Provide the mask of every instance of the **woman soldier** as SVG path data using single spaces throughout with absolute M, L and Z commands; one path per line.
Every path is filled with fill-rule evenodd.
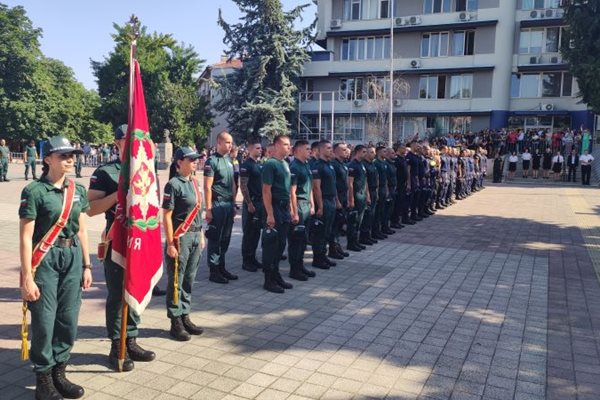
M 75 157 L 82 150 L 74 148 L 66 138 L 55 136 L 44 143 L 43 173 L 39 180 L 29 184 L 22 191 L 19 213 L 20 219 L 20 249 L 22 286 L 21 291 L 23 300 L 27 302 L 31 313 L 32 342 L 29 354 L 36 373 L 36 388 L 35 399 L 40 400 L 58 400 L 64 397 L 75 399 L 83 396 L 84 389 L 66 379 L 65 371 L 76 336 L 78 319 L 81 302 L 81 288 L 86 289 L 91 286 L 92 278 L 85 218 L 89 205 L 84 187 L 66 178 L 66 173 L 71 173 L 74 167 Z
M 192 174 L 196 169 L 200 155 L 190 147 L 182 147 L 176 151 L 173 164 L 170 169 L 169 181 L 165 187 L 163 197 L 163 219 L 166 241 L 167 267 L 168 281 L 166 301 L 167 314 L 171 321 L 170 336 L 179 341 L 187 341 L 191 339 L 191 335 L 200 335 L 204 330 L 192 323 L 190 319 L 192 289 L 198 268 L 202 249 L 200 232 L 202 227 L 201 217 L 202 197 L 196 181 Z

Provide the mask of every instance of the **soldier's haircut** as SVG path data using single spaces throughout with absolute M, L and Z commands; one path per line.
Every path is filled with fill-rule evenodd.
M 363 149 L 367 149 L 365 148 L 367 147 L 361 144 L 357 145 L 354 149 L 354 152 L 357 153 L 363 150 Z
M 275 136 L 273 140 L 273 144 L 275 144 L 282 141 L 284 138 L 290 139 L 290 136 L 285 134 L 279 134 Z
M 339 146 L 344 145 L 345 145 L 347 144 L 342 142 L 338 142 L 333 145 L 333 149 L 336 150 Z
M 257 144 L 261 144 L 261 142 L 259 138 L 253 138 L 248 141 L 248 147 L 253 146 Z
M 297 140 L 294 145 L 293 148 L 293 150 L 295 150 L 300 147 L 308 145 L 310 143 L 306 140 Z
M 321 141 L 316 141 L 312 142 L 311 146 L 311 150 L 313 150 L 319 146 L 320 142 Z
M 325 147 L 326 145 L 330 145 L 331 143 L 330 141 L 326 140 L 321 140 L 319 143 L 319 149 L 321 149 Z
M 384 146 L 379 146 L 376 148 L 376 152 L 378 153 L 382 150 L 384 150 L 387 148 Z
M 223 140 L 228 136 L 232 137 L 230 133 L 226 131 L 221 131 L 217 136 L 217 141 L 219 141 Z

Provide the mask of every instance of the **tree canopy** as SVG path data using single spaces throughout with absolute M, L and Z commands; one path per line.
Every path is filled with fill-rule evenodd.
M 59 134 L 66 136 L 73 140 L 80 140 L 96 142 L 104 141 L 108 132 L 110 138 L 110 127 L 95 120 L 95 113 L 99 104 L 99 96 L 93 91 L 88 90 L 76 80 L 72 70 L 59 61 L 44 57 L 40 49 L 39 39 L 42 35 L 41 29 L 34 27 L 24 8 L 19 6 L 11 8 L 0 2 L 0 135 L 10 140 L 24 140 L 48 137 Z
M 140 64 L 151 133 L 155 140 L 161 138 L 165 129 L 169 130 L 174 142 L 181 145 L 201 142 L 206 136 L 211 126 L 210 117 L 205 101 L 197 95 L 197 77 L 204 63 L 193 48 L 177 42 L 170 34 L 148 33 L 147 28 L 142 25 L 138 39 L 136 57 Z M 101 103 L 99 119 L 117 126 L 127 121 L 129 72 L 130 42 L 129 35 L 131 28 L 128 24 L 121 26 L 113 23 L 116 32 L 112 35 L 116 47 L 101 61 L 92 61 L 91 65 L 98 84 L 98 91 Z
M 581 100 L 597 113 L 600 113 L 600 57 L 600 19 L 600 0 L 572 0 L 565 2 L 565 20 L 568 25 L 561 47 L 561 52 L 564 58 L 569 62 L 571 70 L 578 82 Z
M 224 43 L 230 48 L 226 53 L 229 59 L 239 58 L 242 62 L 243 66 L 231 75 L 218 80 L 222 96 L 216 105 L 216 109 L 229 115 L 227 120 L 235 136 L 242 139 L 263 136 L 271 138 L 278 133 L 286 133 L 290 125 L 290 120 L 296 108 L 297 98 L 297 86 L 304 64 L 308 59 L 307 48 L 313 26 L 298 30 L 294 26 L 294 22 L 300 18 L 303 11 L 308 5 L 299 6 L 285 13 L 280 0 L 233 0 L 243 14 L 239 22 L 232 24 L 226 22 L 220 9 L 218 22 L 225 32 Z

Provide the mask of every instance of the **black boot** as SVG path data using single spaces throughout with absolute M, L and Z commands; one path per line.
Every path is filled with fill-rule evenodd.
M 226 270 L 224 265 L 220 265 L 219 268 L 219 270 L 222 276 L 226 278 L 228 280 L 237 280 L 238 278 L 238 276 L 234 274 L 233 274 Z
M 119 364 L 118 362 L 120 346 L 120 339 L 113 339 L 111 345 L 111 349 L 109 355 L 109 363 L 110 367 L 116 371 L 119 371 Z M 133 360 L 129 357 L 128 351 L 125 351 L 125 355 L 124 360 L 122 372 L 126 372 L 130 371 L 134 369 L 134 364 Z
M 295 266 L 290 266 L 290 270 L 289 277 L 296 280 L 301 281 L 307 281 L 308 279 L 307 275 L 304 274 L 301 268 L 301 266 L 297 265 L 293 265 Z
M 69 399 L 78 399 L 82 397 L 85 392 L 82 387 L 71 382 L 66 378 L 66 363 L 59 363 L 54 366 L 52 370 L 52 374 L 54 385 L 57 390 L 64 398 Z
M 138 345 L 135 337 L 127 337 L 126 342 L 127 352 L 132 360 L 142 362 L 149 362 L 154 360 L 156 356 L 154 352 L 147 350 L 143 349 L 142 347 Z
M 351 251 L 359 252 L 363 250 L 362 247 L 359 246 L 359 244 L 352 242 L 350 242 L 347 247 L 348 250 Z
M 367 238 L 363 237 L 359 239 L 359 243 L 362 244 L 370 246 L 374 244 L 372 241 Z
M 304 265 L 301 265 L 301 270 L 306 276 L 311 277 L 315 277 L 316 275 L 317 274 L 313 271 L 308 270 Z
M 274 270 L 273 272 L 273 276 L 274 280 L 277 284 L 279 286 L 285 289 L 292 289 L 293 287 L 293 285 L 283 280 L 283 279 L 279 271 L 278 270 Z
M 255 258 L 250 262 L 258 269 L 262 269 L 262 263 L 261 263 Z
M 257 266 L 251 261 L 249 260 L 245 260 L 242 264 L 242 269 L 249 272 L 257 272 L 258 270 Z
M 155 285 L 152 291 L 152 295 L 155 296 L 164 296 L 166 295 L 166 291 Z
M 280 294 L 285 292 L 283 288 L 278 285 L 274 278 L 273 271 L 269 269 L 264 269 L 263 267 L 264 277 L 265 277 L 263 287 L 266 290 L 273 293 L 277 293 Z
M 341 255 L 338 251 L 337 248 L 334 244 L 330 244 L 329 247 L 329 251 L 327 256 L 330 258 L 341 260 L 342 260 L 345 258 L 342 253 Z
M 350 255 L 350 253 L 344 251 L 341 245 L 342 244 L 336 243 L 335 245 L 337 252 L 343 256 L 344 257 L 349 257 Z
M 172 317 L 171 320 L 171 324 L 170 333 L 171 337 L 178 341 L 187 341 L 191 340 L 191 336 L 185 329 L 181 317 Z
M 315 254 L 314 257 L 312 264 L 313 267 L 321 269 L 330 269 L 330 266 L 328 262 L 327 264 L 326 257 L 323 255 L 319 255 Z
M 200 327 L 194 324 L 191 320 L 189 316 L 190 315 L 183 315 L 181 319 L 184 327 L 187 332 L 192 335 L 201 335 L 203 332 L 203 328 Z
M 62 400 L 63 398 L 54 385 L 52 375 L 52 371 L 45 372 L 36 372 L 36 381 L 35 400 Z
M 335 267 L 337 264 L 337 263 L 331 260 L 326 256 L 324 256 L 324 259 L 327 264 L 331 267 Z
M 210 270 L 209 281 L 222 284 L 226 284 L 230 281 L 222 275 L 218 266 L 212 265 L 211 264 L 209 268 Z

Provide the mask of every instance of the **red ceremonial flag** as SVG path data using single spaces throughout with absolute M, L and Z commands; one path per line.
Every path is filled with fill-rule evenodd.
M 128 305 L 140 316 L 151 299 L 152 289 L 162 276 L 162 251 L 159 213 L 160 207 L 154 161 L 155 151 L 154 144 L 150 136 L 139 63 L 132 57 L 132 75 L 130 85 L 130 98 L 127 135 L 125 144 L 118 190 L 118 203 L 114 223 L 118 224 L 113 231 L 112 250 L 112 259 L 126 269 L 123 296 Z

